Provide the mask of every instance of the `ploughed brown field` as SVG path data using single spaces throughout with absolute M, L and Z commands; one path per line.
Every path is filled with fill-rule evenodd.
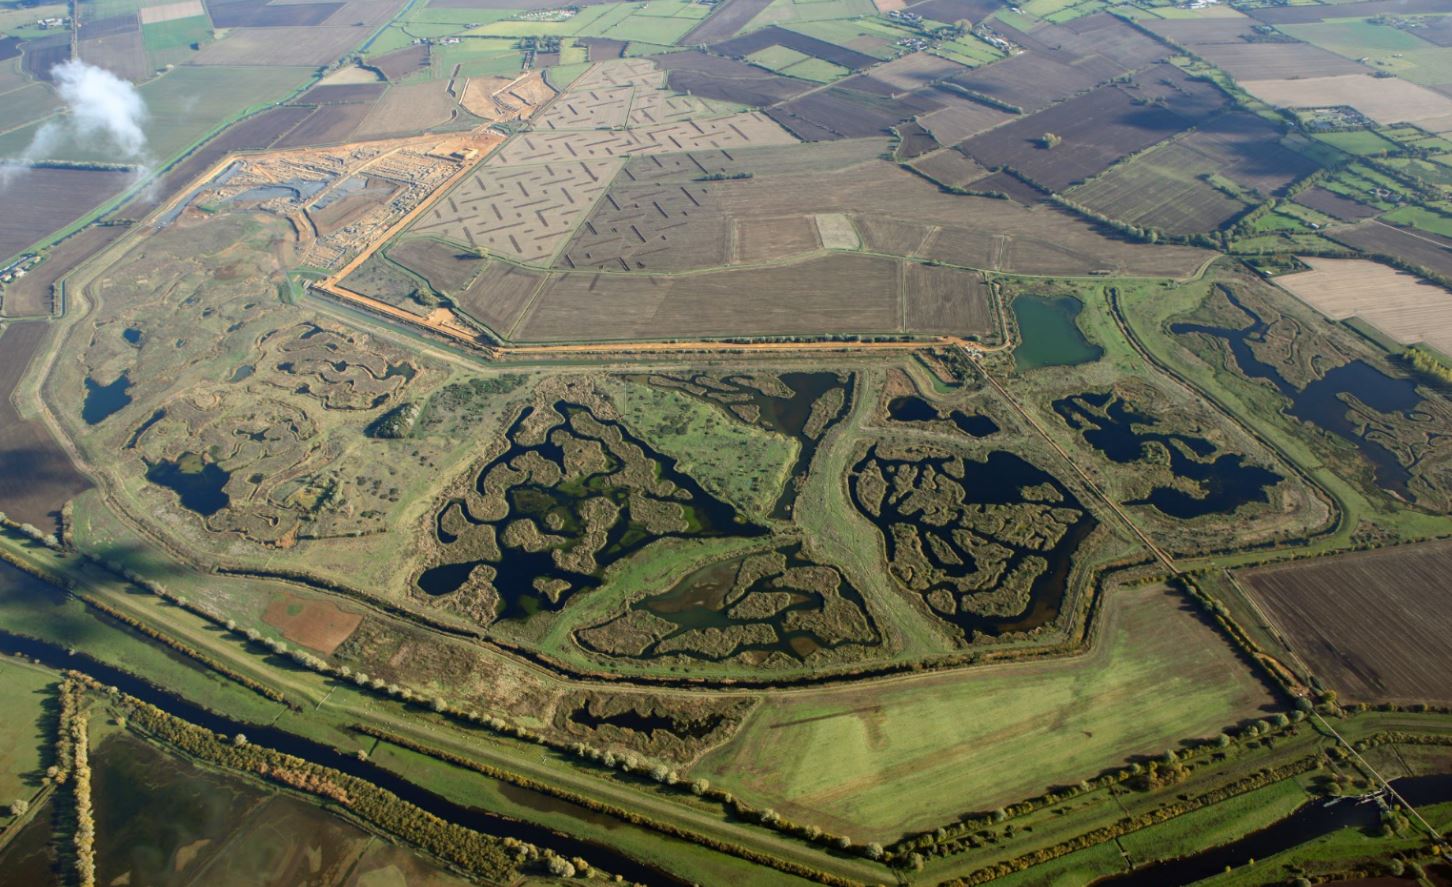
M 0 214 L 0 262 L 31 245 L 40 235 L 64 227 L 124 189 L 131 181 L 131 173 L 106 170 L 47 168 L 33 168 L 17 174 L 6 184 L 0 185 L 0 201 L 5 208 Z
M 1452 543 L 1439 542 L 1323 558 L 1252 570 L 1239 574 L 1242 584 L 1269 617 L 1277 631 L 1326 687 L 1336 690 L 1342 702 L 1452 703 L 1452 685 L 1446 678 L 1452 671 L 1452 647 L 1446 640 L 1452 630 L 1452 611 L 1446 604 L 1446 577 L 1452 569 Z
M 10 518 L 49 530 L 56 526 L 56 515 L 68 499 L 89 488 L 89 483 L 75 468 L 67 455 L 55 442 L 41 422 L 23 420 L 16 409 L 11 396 L 49 328 L 46 322 L 24 322 L 9 325 L 0 336 L 0 422 L 0 507 Z

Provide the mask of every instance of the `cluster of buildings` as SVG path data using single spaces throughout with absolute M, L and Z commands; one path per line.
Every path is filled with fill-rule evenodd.
M 41 262 L 42 258 L 38 254 L 28 253 L 18 258 L 0 270 L 0 291 L 6 285 L 25 276 L 25 274 Z

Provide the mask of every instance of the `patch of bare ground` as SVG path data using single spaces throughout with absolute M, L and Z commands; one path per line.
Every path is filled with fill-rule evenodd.
M 1437 542 L 1299 561 L 1239 573 L 1241 583 L 1266 614 L 1287 643 L 1326 686 L 1336 690 L 1343 702 L 1452 703 L 1452 686 L 1445 678 L 1452 669 L 1452 647 L 1445 641 L 1452 628 L 1452 614 L 1438 594 L 1452 565 L 1452 543 Z

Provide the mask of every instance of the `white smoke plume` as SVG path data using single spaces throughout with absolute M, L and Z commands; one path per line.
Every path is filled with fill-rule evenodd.
M 56 90 L 66 106 L 65 113 L 43 124 L 21 157 L 0 161 L 0 184 L 35 161 L 46 159 L 50 153 L 63 146 L 76 145 L 96 150 L 110 162 L 128 162 L 138 164 L 143 174 L 149 161 L 149 153 L 143 125 L 149 114 L 144 99 L 131 83 L 102 68 L 74 59 L 55 66 L 51 73 Z

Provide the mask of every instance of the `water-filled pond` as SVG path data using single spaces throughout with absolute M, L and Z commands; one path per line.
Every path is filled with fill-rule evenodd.
M 928 422 L 945 418 L 962 432 L 976 438 L 985 437 L 999 431 L 999 427 L 995 421 L 987 416 L 979 414 L 970 414 L 961 410 L 953 410 L 945 417 L 941 415 L 939 409 L 924 398 L 916 395 L 908 395 L 892 399 L 888 405 L 889 417 L 894 421 L 917 422 Z
M 1055 401 L 1052 407 L 1070 427 L 1080 431 L 1087 442 L 1117 464 L 1131 464 L 1147 458 L 1152 446 L 1158 444 L 1168 455 L 1170 472 L 1180 479 L 1189 480 L 1199 489 L 1198 495 L 1172 486 L 1155 486 L 1145 498 L 1127 504 L 1147 504 L 1172 517 L 1183 519 L 1229 513 L 1248 503 L 1269 501 L 1269 489 L 1284 478 L 1269 469 L 1247 464 L 1244 454 L 1217 453 L 1217 447 L 1207 439 L 1190 435 L 1149 430 L 1158 420 L 1134 410 L 1128 403 L 1109 392 L 1078 394 Z
M 1203 334 L 1226 340 L 1243 375 L 1251 379 L 1265 379 L 1291 402 L 1290 415 L 1317 426 L 1353 444 L 1372 465 L 1378 486 L 1407 497 L 1411 472 L 1401 462 L 1396 453 L 1365 432 L 1351 416 L 1347 397 L 1352 397 L 1380 413 L 1411 415 L 1422 400 L 1413 381 L 1390 377 L 1370 364 L 1359 360 L 1334 368 L 1304 388 L 1298 388 L 1286 380 L 1276 367 L 1259 359 L 1250 344 L 1263 341 L 1269 324 L 1226 289 L 1225 297 L 1251 320 L 1250 325 L 1239 329 L 1185 322 L 1171 324 L 1170 331 L 1176 335 Z
M 128 373 L 124 372 L 109 384 L 101 385 L 88 376 L 84 381 L 86 392 L 82 407 L 82 418 L 88 425 L 96 425 L 127 406 L 133 401 L 129 392 L 132 386 Z
M 599 586 L 605 568 L 660 538 L 762 535 L 766 529 L 745 523 L 730 505 L 716 498 L 676 467 L 676 461 L 654 450 L 614 420 L 602 419 L 584 405 L 560 401 L 551 408 L 564 420 L 538 443 L 522 444 L 523 430 L 535 409 L 526 410 L 506 432 L 510 448 L 483 468 L 474 482 L 475 492 L 487 500 L 499 491 L 490 491 L 491 477 L 506 478 L 503 494 L 505 513 L 500 519 L 483 519 L 472 512 L 467 499 L 451 500 L 435 515 L 436 538 L 444 547 L 447 561 L 425 570 L 417 581 L 419 589 L 435 597 L 461 589 L 478 566 L 494 570 L 493 585 L 500 598 L 499 618 L 524 619 L 544 609 L 559 610 L 574 590 Z M 468 550 L 459 540 L 470 528 L 489 525 L 503 529 L 522 518 L 541 529 L 545 541 L 532 549 L 524 545 L 501 545 L 499 557 L 449 557 L 450 547 Z M 618 433 L 622 448 L 642 454 L 652 481 L 664 481 L 680 493 L 675 499 L 659 499 L 641 492 L 646 478 L 643 466 L 627 466 L 606 438 Z M 681 509 L 685 529 L 652 531 L 632 510 L 653 503 Z M 574 476 L 566 469 L 572 458 L 566 447 L 597 444 L 604 456 L 596 471 Z M 526 474 L 522 479 L 513 466 L 529 463 L 554 465 L 565 479 L 548 486 Z M 571 551 L 591 545 L 592 571 L 562 566 L 555 556 L 557 550 Z M 596 508 L 603 499 L 618 509 L 599 539 L 584 508 Z M 543 582 L 563 583 L 565 591 L 550 595 L 540 589 Z M 626 477 L 633 470 L 640 476 Z
M 1027 631 L 1052 623 L 1058 617 L 1068 592 L 1075 554 L 1096 526 L 1096 521 L 1056 477 L 1008 451 L 992 451 L 981 461 L 933 455 L 905 458 L 884 455 L 874 446 L 852 469 L 848 485 L 855 506 L 879 528 L 893 574 L 926 599 L 936 615 L 957 626 L 970 638 L 975 631 L 991 636 Z M 1006 605 L 991 607 L 992 612 L 977 612 L 975 597 L 993 594 L 1012 576 L 1026 588 L 1023 603 L 1012 612 L 1002 612 Z M 891 478 L 909 480 L 910 490 L 899 489 Z M 893 484 L 888 493 L 880 493 L 881 484 Z
M 1097 360 L 1103 353 L 1101 347 L 1089 342 L 1077 324 L 1077 318 L 1083 309 L 1082 303 L 1070 296 L 1019 296 L 1010 303 L 1020 332 L 1020 341 L 1013 351 L 1015 366 L 1021 370 L 1053 366 L 1072 366 Z
M 182 506 L 204 517 L 212 515 L 229 505 L 230 499 L 224 488 L 232 475 L 215 463 L 207 461 L 199 454 L 187 452 L 173 460 L 160 461 L 149 465 L 146 476 L 147 480 L 176 492 Z

